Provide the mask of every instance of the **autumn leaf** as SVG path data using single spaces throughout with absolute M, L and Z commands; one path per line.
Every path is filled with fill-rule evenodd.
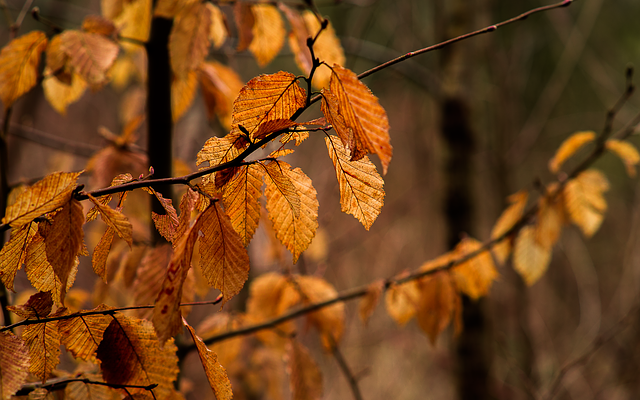
M 247 2 L 238 1 L 235 4 L 233 11 L 238 33 L 238 42 L 236 51 L 240 52 L 246 50 L 253 40 L 253 26 L 255 22 L 252 5 Z
M 32 222 L 17 228 L 12 229 L 9 241 L 5 243 L 0 252 L 0 279 L 6 288 L 13 291 L 13 283 L 17 272 L 25 261 L 28 245 L 37 232 L 37 224 Z
M 322 374 L 316 362 L 314 361 L 309 352 L 302 344 L 293 339 L 289 339 L 287 347 L 287 371 L 290 376 L 290 386 L 293 400 L 317 400 L 321 399 L 323 394 L 322 379 Z
M 84 18 L 82 25 L 82 30 L 86 32 L 99 34 L 107 37 L 112 36 L 116 33 L 116 28 L 112 21 L 107 18 L 101 16 L 95 15 L 89 15 Z
M 640 155 L 635 147 L 631 143 L 619 140 L 614 139 L 610 139 L 606 141 L 605 145 L 607 149 L 617 155 L 623 162 L 626 168 L 628 174 L 631 178 L 635 177 L 636 173 L 635 167 L 640 161 Z
M 233 160 L 238 157 L 248 144 L 241 136 L 238 136 L 229 134 L 223 138 L 215 137 L 208 139 L 202 149 L 198 152 L 196 161 L 197 165 L 208 162 L 210 167 L 214 167 Z
M 391 285 L 387 291 L 385 297 L 385 303 L 388 314 L 395 320 L 398 325 L 403 326 L 412 318 L 415 316 L 420 296 L 420 292 L 416 281 L 412 280 L 398 285 Z
M 520 219 L 523 215 L 528 198 L 528 192 L 524 190 L 513 194 L 508 197 L 509 207 L 505 209 L 496 222 L 491 232 L 491 239 L 495 239 L 502 236 L 512 228 Z M 493 246 L 492 251 L 499 263 L 504 264 L 511 252 L 511 239 L 507 238 Z
M 489 251 L 485 250 L 470 259 L 459 264 L 452 269 L 453 278 L 459 290 L 473 299 L 477 299 L 488 294 L 491 285 L 498 275 L 491 255 Z M 474 239 L 466 237 L 456 247 L 454 251 L 456 258 L 461 258 L 482 248 L 482 243 Z
M 270 153 L 268 157 L 271 158 L 280 158 L 294 153 L 294 150 L 292 149 L 279 149 Z
M 120 32 L 120 36 L 136 40 L 144 43 L 148 41 L 151 27 L 152 7 L 152 0 L 137 0 L 133 1 L 124 1 L 120 12 L 113 19 Z M 138 46 L 128 43 L 122 41 L 122 45 L 125 49 Z M 106 7 L 103 4 L 103 15 L 109 18 L 111 17 L 104 12 Z
M 7 45 L 3 47 L 0 53 L 0 97 L 6 109 L 12 105 L 14 101 L 27 92 L 36 85 L 38 76 L 40 59 L 41 54 L 45 49 L 47 45 L 47 37 L 42 31 L 33 31 L 10 41 Z
M 178 121 L 188 110 L 192 104 L 195 96 L 198 84 L 198 73 L 194 70 L 190 70 L 181 75 L 174 75 L 172 80 L 171 89 L 172 117 L 174 122 Z
M 140 262 L 132 288 L 133 292 L 133 297 L 135 304 L 153 304 L 158 297 L 166 276 L 168 266 L 173 254 L 172 246 L 168 244 L 165 244 L 148 249 L 145 253 Z M 137 317 L 150 319 L 153 312 L 148 310 L 138 310 Z
M 564 187 L 563 193 L 565 201 L 565 206 L 571 219 L 583 232 L 585 236 L 590 237 L 597 231 L 604 218 L 604 213 L 607 209 L 607 204 L 604 198 L 603 193 L 609 189 L 609 183 L 606 177 L 600 171 L 592 169 L 582 172 L 574 179 L 569 180 Z
M 12 228 L 17 228 L 30 222 L 37 217 L 55 210 L 68 202 L 76 185 L 77 178 L 81 173 L 71 173 L 57 172 L 47 176 L 18 195 L 14 204 L 6 208 L 6 216 L 2 219 L 2 223 L 10 224 Z
M 366 156 L 359 161 L 350 161 L 350 156 L 338 137 L 331 135 L 324 138 L 335 169 L 339 185 L 342 211 L 351 214 L 362 223 L 365 229 L 369 229 L 381 211 L 385 194 L 383 188 L 384 182 L 373 164 Z
M 199 250 L 201 258 L 200 264 L 203 276 L 207 279 L 209 285 L 221 291 L 223 295 L 222 306 L 239 292 L 248 278 L 249 268 L 249 257 L 239 234 L 235 231 L 229 218 L 217 203 L 212 203 L 201 215 L 202 224 L 200 228 L 201 233 Z
M 179 372 L 175 346 L 171 339 L 161 347 L 155 334 L 154 329 L 149 321 L 118 315 L 114 317 L 105 331 L 96 353 L 105 382 L 112 384 L 135 385 L 143 385 L 158 384 L 159 386 L 153 389 L 155 396 L 160 399 L 168 398 L 173 391 L 173 383 Z M 129 388 L 128 391 L 132 394 L 143 392 L 144 389 Z
M 168 242 L 173 243 L 176 236 L 177 229 L 180 222 L 175 209 L 172 204 L 172 200 L 170 198 L 166 199 L 153 188 L 146 188 L 145 190 L 149 193 L 154 195 L 165 211 L 165 214 L 158 214 L 152 211 L 152 219 L 157 230 Z
M 82 400 L 87 399 L 94 400 L 115 400 L 120 398 L 120 394 L 118 390 L 104 385 L 86 383 L 83 381 L 74 381 L 68 383 L 64 391 L 64 400 Z M 87 379 L 92 382 L 103 382 L 102 376 L 98 374 L 87 373 L 83 373 L 77 376 L 78 379 Z M 139 399 L 140 398 L 135 396 L 131 398 Z
M 535 226 L 536 242 L 545 248 L 551 249 L 557 241 L 561 233 L 562 227 L 566 222 L 567 218 L 564 203 L 563 196 L 557 192 L 558 183 L 554 183 L 547 187 L 546 195 L 541 197 L 538 203 L 537 220 Z
M 100 87 L 107 82 L 107 77 L 106 73 L 113 63 L 118 55 L 119 49 L 117 44 L 102 35 L 74 30 L 68 30 L 63 32 L 60 36 L 62 50 L 66 53 L 69 58 L 69 63 L 80 76 L 90 85 L 94 87 Z
M 230 400 L 233 396 L 230 382 L 225 369 L 218 361 L 217 355 L 206 346 L 200 337 L 197 336 L 193 328 L 183 319 L 183 323 L 187 328 L 195 344 L 206 375 L 210 385 L 215 395 L 217 400 Z
M 199 79 L 201 91 L 207 111 L 210 120 L 217 114 L 221 122 L 225 128 L 230 129 L 232 124 L 232 113 L 234 100 L 238 95 L 243 86 L 243 83 L 238 74 L 232 69 L 219 63 L 214 61 L 201 63 L 199 70 Z M 212 5 L 208 2 L 207 5 Z
M 121 174 L 112 179 L 110 187 L 115 186 L 133 181 L 133 177 L 128 173 L 124 174 Z M 93 221 L 100 213 L 98 208 L 94 205 L 88 212 L 86 216 L 86 222 Z M 96 199 L 102 204 L 106 205 L 110 203 L 113 198 L 113 194 L 101 196 Z
M 553 158 L 549 162 L 549 170 L 553 173 L 558 173 L 562 164 L 582 147 L 595 139 L 595 133 L 590 131 L 578 132 L 568 138 L 561 144 Z
M 49 376 L 60 361 L 60 334 L 58 330 L 58 321 L 51 321 L 38 324 L 26 326 L 22 334 L 22 338 L 29 347 L 29 352 L 31 360 L 29 371 L 37 377 L 40 381 L 44 382 Z M 65 312 L 62 307 L 60 310 L 51 316 L 55 316 L 59 313 Z
M 28 347 L 23 340 L 12 333 L 6 331 L 0 333 L 0 395 L 2 399 L 8 399 L 19 390 L 26 381 L 29 373 L 30 357 Z
M 206 6 L 208 7 L 211 14 L 211 25 L 210 29 L 209 38 L 213 43 L 216 49 L 220 48 L 224 43 L 228 35 L 228 29 L 225 14 L 221 11 L 219 7 L 207 1 Z
M 319 204 L 311 181 L 300 168 L 290 170 L 291 166 L 284 161 L 273 161 L 265 166 L 266 185 L 265 194 L 267 201 L 266 205 L 276 236 L 292 254 L 294 264 L 300 255 L 310 245 L 318 226 L 317 218 Z
M 306 23 L 302 16 L 296 11 L 282 3 L 278 3 L 278 7 L 285 15 L 291 28 L 288 36 L 290 48 L 294 54 L 296 63 L 300 69 L 307 75 L 310 73 L 313 63 L 310 52 L 307 46 L 307 40 L 310 36 Z M 326 79 L 328 80 L 328 75 Z
M 119 211 L 113 209 L 108 206 L 103 204 L 90 194 L 89 193 L 88 197 L 98 210 L 101 215 L 102 219 L 121 239 L 125 240 L 131 249 L 133 243 L 132 230 L 132 226 L 127 217 Z
M 240 125 L 253 137 L 259 126 L 267 121 L 279 119 L 290 119 L 296 112 L 300 108 L 306 104 L 306 93 L 299 85 L 295 76 L 290 73 L 281 71 L 275 74 L 267 75 L 261 75 L 250 80 L 241 90 L 233 105 L 233 118 L 231 134 L 241 134 Z
M 51 313 L 53 305 L 53 299 L 50 292 L 38 292 L 30 297 L 25 304 L 17 306 L 7 306 L 7 309 L 15 313 L 25 319 L 38 319 L 47 317 Z
M 75 72 L 71 74 L 71 85 L 67 84 L 61 81 L 55 76 L 47 76 L 42 83 L 45 97 L 49 103 L 56 111 L 62 115 L 66 115 L 66 110 L 69 105 L 79 100 L 85 92 L 88 84 Z M 50 75 L 51 71 L 46 69 L 45 70 L 45 76 Z
M 285 33 L 283 19 L 275 6 L 268 4 L 256 4 L 252 6 L 252 11 L 254 18 L 254 23 L 252 29 L 253 38 L 248 48 L 255 57 L 259 66 L 263 67 L 273 60 L 283 46 Z
M 430 341 L 431 345 L 435 346 L 438 336 L 450 323 L 452 319 L 461 307 L 461 300 L 455 289 L 453 278 L 447 271 L 439 271 L 432 275 L 424 278 L 419 284 L 420 297 L 419 297 L 416 316 L 419 325 L 426 334 Z
M 252 164 L 239 167 L 238 171 L 234 176 L 224 187 L 222 198 L 226 212 L 230 219 L 234 230 L 239 234 L 244 246 L 247 246 L 251 240 L 258 226 L 260 218 L 260 206 L 259 199 L 262 195 L 261 190 L 263 183 L 264 168 L 257 164 Z
M 196 2 L 181 9 L 175 17 L 171 32 L 169 39 L 169 47 L 171 66 L 174 73 L 180 78 L 184 77 L 188 72 L 196 70 L 203 61 L 208 53 L 209 47 L 209 38 L 211 19 L 211 14 L 210 9 L 203 4 Z
M 323 89 L 322 110 L 328 122 L 332 124 L 342 142 L 349 151 L 351 161 L 357 161 L 363 158 L 366 154 L 373 153 L 377 154 L 383 166 L 383 175 L 385 175 L 392 157 L 392 147 L 390 143 L 388 118 L 385 111 L 379 103 L 377 98 L 371 92 L 358 78 L 354 72 L 334 64 L 329 88 Z
M 536 240 L 536 231 L 534 226 L 525 226 L 519 233 L 515 241 L 513 258 L 514 268 L 523 278 L 527 285 L 533 285 L 545 272 L 550 262 L 552 249 L 544 246 Z
M 378 304 L 380 300 L 381 295 L 385 287 L 384 281 L 380 280 L 369 285 L 366 295 L 361 299 L 359 306 L 359 315 L 362 322 L 366 325 L 369 319 L 373 313 Z
M 58 321 L 58 327 L 61 337 L 61 342 L 74 357 L 87 361 L 95 360 L 95 353 L 112 318 L 107 315 L 95 314 L 97 315 L 79 315 Z M 105 311 L 111 308 L 102 304 L 90 311 Z
M 239 314 L 235 312 L 231 313 L 223 311 L 209 314 L 197 327 L 196 331 L 200 337 L 209 337 L 229 331 L 241 328 L 245 320 L 245 315 Z M 244 343 L 252 340 L 251 338 L 243 336 L 240 336 L 206 346 L 217 355 L 218 362 L 228 367 L 242 360 L 240 353 L 244 347 Z

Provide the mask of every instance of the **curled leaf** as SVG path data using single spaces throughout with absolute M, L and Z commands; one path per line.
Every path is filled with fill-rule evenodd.
M 626 168 L 628 174 L 631 178 L 635 177 L 636 173 L 635 167 L 640 161 L 640 155 L 635 147 L 631 143 L 614 139 L 608 139 L 605 144 L 607 149 L 617 155 L 623 162 Z
M 549 170 L 553 173 L 557 173 L 564 162 L 574 154 L 582 147 L 595 139 L 595 133 L 590 131 L 578 132 L 568 138 L 561 144 L 553 158 L 549 162 Z

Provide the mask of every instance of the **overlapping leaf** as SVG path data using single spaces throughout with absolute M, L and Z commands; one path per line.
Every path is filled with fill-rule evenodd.
M 62 49 L 69 58 L 69 63 L 74 69 L 86 82 L 95 87 L 99 87 L 107 81 L 106 73 L 113 63 L 118 55 L 119 49 L 117 44 L 103 36 L 95 33 L 91 33 L 74 30 L 68 30 L 60 34 L 61 45 Z
M 258 226 L 260 218 L 260 207 L 259 199 L 262 195 L 261 190 L 263 179 L 264 171 L 263 167 L 257 164 L 253 164 L 240 167 L 232 179 L 225 185 L 222 198 L 225 206 L 225 210 L 231 221 L 232 226 L 240 236 L 244 245 L 247 246 L 251 240 Z
M 202 234 L 199 250 L 201 258 L 200 264 L 203 275 L 211 286 L 221 291 L 223 296 L 223 305 L 239 292 L 248 278 L 249 268 L 249 258 L 241 238 L 234 228 L 231 221 L 218 204 L 213 202 L 201 215 L 202 224 L 200 229 Z
M 0 53 L 0 98 L 4 105 L 5 109 L 11 106 L 15 100 L 30 90 L 37 83 L 38 71 L 41 53 L 45 50 L 47 43 L 46 35 L 40 31 L 34 31 L 14 39 L 5 46 Z
M 12 230 L 9 240 L 0 250 L 0 279 L 6 288 L 13 291 L 13 283 L 17 272 L 25 261 L 28 245 L 37 232 L 37 224 L 32 222 Z
M 212 119 L 214 115 L 218 115 L 222 123 L 227 129 L 231 128 L 232 122 L 232 117 L 233 103 L 243 86 L 243 83 L 237 73 L 232 69 L 216 62 L 205 62 L 200 65 L 199 74 L 199 79 L 201 90 L 203 96 L 209 119 Z
M 99 344 L 102 340 L 105 331 L 109 325 L 112 319 L 110 316 L 97 314 L 84 316 L 78 315 L 74 317 L 58 321 L 58 327 L 61 337 L 61 342 L 74 357 L 89 361 L 93 360 Z M 91 311 L 102 311 L 110 309 L 107 305 L 102 304 Z
M 582 147 L 595 139 L 595 133 L 590 131 L 585 132 L 577 132 L 568 138 L 561 144 L 553 158 L 549 162 L 549 170 L 553 173 L 557 173 L 564 162 L 574 154 Z
M 548 194 L 540 198 L 538 203 L 537 220 L 535 227 L 536 240 L 542 247 L 550 249 L 553 247 L 559 238 L 563 226 L 567 221 L 566 212 L 562 195 L 557 193 L 557 182 L 547 187 L 546 191 Z
M 367 290 L 367 294 L 361 299 L 359 306 L 359 315 L 362 322 L 366 324 L 373 313 L 379 302 L 384 289 L 384 281 L 377 281 L 371 284 L 370 284 Z
M 349 151 L 351 161 L 361 160 L 366 154 L 373 153 L 378 155 L 383 167 L 383 175 L 385 174 L 392 157 L 392 147 L 390 143 L 388 118 L 385 111 L 379 103 L 377 98 L 371 92 L 357 77 L 354 72 L 334 64 L 329 87 L 323 90 L 322 110 L 328 122 L 332 124 L 342 142 Z
M 148 41 L 150 32 L 152 15 L 151 11 L 152 7 L 152 0 L 137 0 L 133 1 L 124 1 L 121 5 L 121 10 L 113 10 L 109 13 L 105 13 L 105 9 L 110 7 L 105 5 L 103 0 L 103 14 L 108 18 L 113 18 L 115 25 L 119 28 L 121 36 L 144 42 Z M 134 46 L 125 42 L 121 43 L 125 49 Z
M 1 222 L 10 224 L 14 229 L 30 222 L 37 217 L 55 210 L 68 202 L 76 185 L 77 178 L 81 173 L 71 173 L 57 172 L 47 176 L 17 196 L 15 203 L 6 208 L 6 215 Z
M 419 325 L 427 335 L 432 345 L 435 345 L 439 335 L 450 323 L 453 318 L 460 318 L 461 314 L 461 300 L 457 292 L 452 278 L 447 271 L 439 271 L 432 275 L 427 277 L 420 282 L 419 286 L 420 294 L 417 313 L 417 320 Z
M 213 42 L 215 48 L 220 48 L 225 41 L 228 35 L 228 29 L 225 14 L 221 11 L 219 7 L 211 3 L 207 2 L 206 5 L 209 9 L 211 14 L 211 26 L 209 35 L 209 39 Z
M 9 399 L 26 382 L 29 373 L 30 357 L 28 347 L 23 340 L 12 333 L 6 332 L 0 332 L 0 397 L 3 399 Z
M 26 326 L 21 337 L 29 347 L 29 352 L 31 360 L 29 371 L 37 377 L 41 381 L 45 381 L 60 361 L 60 334 L 58 330 L 58 321 L 51 321 L 38 324 Z M 60 309 L 61 313 L 65 309 Z
M 607 178 L 599 170 L 588 170 L 581 173 L 574 179 L 569 180 L 566 184 L 563 192 L 565 200 L 565 206 L 571 219 L 583 232 L 588 237 L 592 236 L 598 229 L 602 223 L 607 206 L 603 193 L 609 189 L 609 184 Z
M 102 219 L 121 239 L 125 240 L 130 247 L 132 247 L 132 226 L 127 217 L 119 211 L 113 209 L 108 206 L 103 204 L 94 197 L 89 194 L 89 198 L 101 215 Z
M 626 168 L 628 174 L 631 178 L 635 177 L 636 173 L 635 167 L 640 161 L 640 155 L 635 147 L 631 143 L 619 140 L 613 139 L 608 139 L 605 144 L 607 149 L 617 155 L 623 162 Z
M 454 280 L 459 290 L 473 299 L 478 299 L 479 297 L 487 295 L 492 283 L 498 275 L 490 251 L 486 250 L 453 268 L 452 272 Z M 464 238 L 456 247 L 454 251 L 455 255 L 460 258 L 477 251 L 481 249 L 483 243 L 471 238 Z
M 290 339 L 287 346 L 287 370 L 290 376 L 290 387 L 293 400 L 317 400 L 321 399 L 323 394 L 322 379 L 322 374 L 317 364 L 305 347 L 294 339 Z
M 241 1 L 235 3 L 233 11 L 238 33 L 238 38 L 237 51 L 240 52 L 246 50 L 249 46 L 253 39 L 253 26 L 255 22 L 255 18 L 252 9 L 252 5 L 247 2 L 239 2 Z
M 168 244 L 165 244 L 148 249 L 144 254 L 137 269 L 136 277 L 133 283 L 134 300 L 135 304 L 153 304 L 158 297 L 164 281 L 168 266 L 173 254 L 172 246 Z M 153 313 L 148 310 L 139 310 L 137 316 L 141 318 L 150 318 Z
M 509 231 L 522 216 L 528 199 L 528 191 L 521 191 L 509 196 L 508 201 L 511 205 L 500 215 L 491 232 L 491 238 L 496 239 Z M 493 246 L 492 250 L 499 263 L 504 263 L 511 252 L 511 242 L 508 238 Z
M 392 285 L 387 291 L 385 297 L 385 303 L 387 311 L 391 317 L 395 320 L 398 325 L 403 326 L 415 316 L 420 296 L 420 292 L 416 281 L 413 280 L 399 285 Z
M 9 306 L 6 308 L 22 317 L 26 319 L 38 319 L 47 317 L 51 313 L 53 305 L 53 300 L 50 292 L 38 292 L 30 297 L 25 304 L 17 306 Z
M 296 11 L 282 3 L 278 3 L 278 6 L 285 15 L 291 28 L 288 36 L 290 48 L 294 54 L 296 63 L 301 70 L 307 75 L 311 70 L 313 63 L 310 52 L 307 46 L 307 40 L 310 36 L 306 23 L 302 16 Z M 326 79 L 328 83 L 329 75 L 327 75 Z
M 298 109 L 304 106 L 306 102 L 306 93 L 299 85 L 294 74 L 282 71 L 270 75 L 261 75 L 252 79 L 242 89 L 234 102 L 233 111 L 232 133 L 240 134 L 240 125 L 252 136 L 257 130 L 260 125 L 270 120 L 281 119 L 290 119 Z
M 215 395 L 217 400 L 230 400 L 233 396 L 231 388 L 231 384 L 227 375 L 225 368 L 218 362 L 217 355 L 206 346 L 200 337 L 197 336 L 193 328 L 190 326 L 183 320 L 197 348 L 198 353 L 206 375 L 210 385 Z
M 550 262 L 552 249 L 544 246 L 536 240 L 536 232 L 534 226 L 525 226 L 519 233 L 515 241 L 513 260 L 515 269 L 523 278 L 528 285 L 535 283 L 545 272 Z
M 209 37 L 211 21 L 211 14 L 210 9 L 203 4 L 196 2 L 181 9 L 177 14 L 173 24 L 169 40 L 169 46 L 171 66 L 174 73 L 179 77 L 183 77 L 190 71 L 195 71 L 204 60 L 209 50 Z
M 383 187 L 384 181 L 377 171 L 374 165 L 366 156 L 358 161 L 350 161 L 350 156 L 338 137 L 330 136 L 325 139 L 329 154 L 335 169 L 339 185 L 342 211 L 351 214 L 362 223 L 365 229 L 369 229 L 379 214 L 383 205 L 384 193 Z
M 274 57 L 278 54 L 284 42 L 285 33 L 283 19 L 275 6 L 268 4 L 254 4 L 252 8 L 254 19 L 254 24 L 252 28 L 253 38 L 248 48 L 255 57 L 259 65 L 262 67 L 272 61 Z
M 69 105 L 80 99 L 86 90 L 88 84 L 76 73 L 71 73 L 71 84 L 67 84 L 61 81 L 55 76 L 50 76 L 44 79 L 43 84 L 43 88 L 45 96 L 51 106 L 62 115 L 66 115 L 66 110 Z M 45 70 L 45 76 L 51 71 Z
M 215 137 L 209 138 L 197 155 L 197 166 L 207 161 L 210 166 L 216 166 L 231 161 L 241 154 L 241 153 L 249 143 L 241 136 L 229 134 L 223 138 Z
M 86 383 L 82 381 L 77 381 L 73 382 L 69 382 L 64 391 L 64 400 L 83 400 L 87 399 L 94 400 L 117 400 L 121 398 L 120 391 L 116 389 L 103 385 Z M 99 374 L 83 373 L 76 377 L 82 379 L 87 379 L 93 382 L 103 382 L 102 378 Z
M 314 236 L 318 226 L 317 215 L 319 205 L 316 196 L 316 192 L 310 179 L 298 168 L 292 170 L 290 165 L 282 161 L 275 161 L 265 165 L 266 175 L 266 184 L 265 195 L 267 199 L 266 205 L 277 238 L 291 251 L 294 263 L 297 262 L 299 256 L 309 245 Z

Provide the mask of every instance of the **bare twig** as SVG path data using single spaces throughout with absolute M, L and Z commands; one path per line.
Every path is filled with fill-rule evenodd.
M 54 391 L 64 389 L 69 383 L 78 382 L 93 385 L 106 386 L 115 389 L 143 389 L 153 393 L 153 390 L 159 385 L 155 383 L 148 385 L 130 385 L 109 383 L 98 381 L 94 381 L 87 378 L 57 378 L 41 383 L 35 383 L 23 385 L 15 394 L 17 396 L 25 396 L 37 389 L 43 388 L 49 391 Z
M 339 348 L 333 336 L 330 336 L 331 346 L 331 350 L 333 355 L 336 360 L 341 371 L 347 380 L 352 393 L 355 400 L 363 400 L 363 398 L 359 388 L 357 379 L 350 369 Z

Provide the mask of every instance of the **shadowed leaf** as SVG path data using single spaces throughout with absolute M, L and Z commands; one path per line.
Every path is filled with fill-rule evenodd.
M 36 85 L 41 54 L 45 49 L 47 45 L 47 37 L 42 31 L 34 31 L 14 39 L 1 49 L 0 56 L 0 97 L 6 109 L 12 105 L 14 101 L 27 92 Z
M 28 347 L 22 339 L 17 337 L 10 332 L 0 332 L 0 395 L 2 399 L 9 399 L 26 382 L 29 373 L 30 357 Z
M 308 351 L 303 345 L 293 339 L 289 339 L 287 347 L 287 371 L 290 376 L 290 387 L 293 400 L 318 400 L 322 398 L 323 391 L 322 380 L 322 374 L 317 364 Z
M 366 325 L 369 319 L 373 313 L 375 309 L 379 303 L 382 292 L 383 294 L 384 285 L 384 281 L 380 280 L 370 284 L 367 290 L 367 294 L 362 298 L 359 304 L 359 315 L 362 322 Z
M 232 124 L 232 117 L 233 103 L 243 86 L 243 82 L 236 72 L 230 68 L 214 61 L 201 63 L 199 71 L 199 79 L 201 90 L 209 119 L 212 119 L 217 114 L 221 122 L 225 128 L 230 129 Z
M 8 306 L 7 308 L 21 317 L 27 319 L 38 319 L 47 317 L 52 312 L 53 300 L 50 292 L 38 292 L 30 297 L 25 304 L 18 306 Z
M 528 192 L 523 190 L 508 197 L 509 207 L 505 209 L 496 222 L 491 232 L 491 238 L 496 239 L 511 229 L 522 216 L 528 199 Z M 504 264 L 506 260 L 511 252 L 511 239 L 508 238 L 493 246 L 492 250 L 499 263 Z
M 178 121 L 188 110 L 192 104 L 195 97 L 198 84 L 198 73 L 194 70 L 190 70 L 181 75 L 174 75 L 172 80 L 171 89 L 172 117 L 174 122 Z
M 37 232 L 37 224 L 32 222 L 17 228 L 12 229 L 9 241 L 5 243 L 0 252 L 0 279 L 6 288 L 13 291 L 13 283 L 17 272 L 25 261 L 28 245 Z
M 253 28 L 255 21 L 254 15 L 252 9 L 252 5 L 247 2 L 238 1 L 235 4 L 233 11 L 238 33 L 238 42 L 236 50 L 239 52 L 246 50 L 253 40 Z
M 441 271 L 429 276 L 425 277 L 419 284 L 420 297 L 419 298 L 416 317 L 419 325 L 423 331 L 427 334 L 431 344 L 435 346 L 438 336 L 449 324 L 460 305 L 461 301 L 459 296 L 456 292 L 452 277 L 447 271 Z
M 102 340 L 104 333 L 112 319 L 109 315 L 99 315 L 78 316 L 58 321 L 58 327 L 61 337 L 61 342 L 74 357 L 89 361 L 95 360 L 95 353 L 99 344 Z M 107 306 L 102 304 L 91 311 L 101 311 L 111 309 Z

